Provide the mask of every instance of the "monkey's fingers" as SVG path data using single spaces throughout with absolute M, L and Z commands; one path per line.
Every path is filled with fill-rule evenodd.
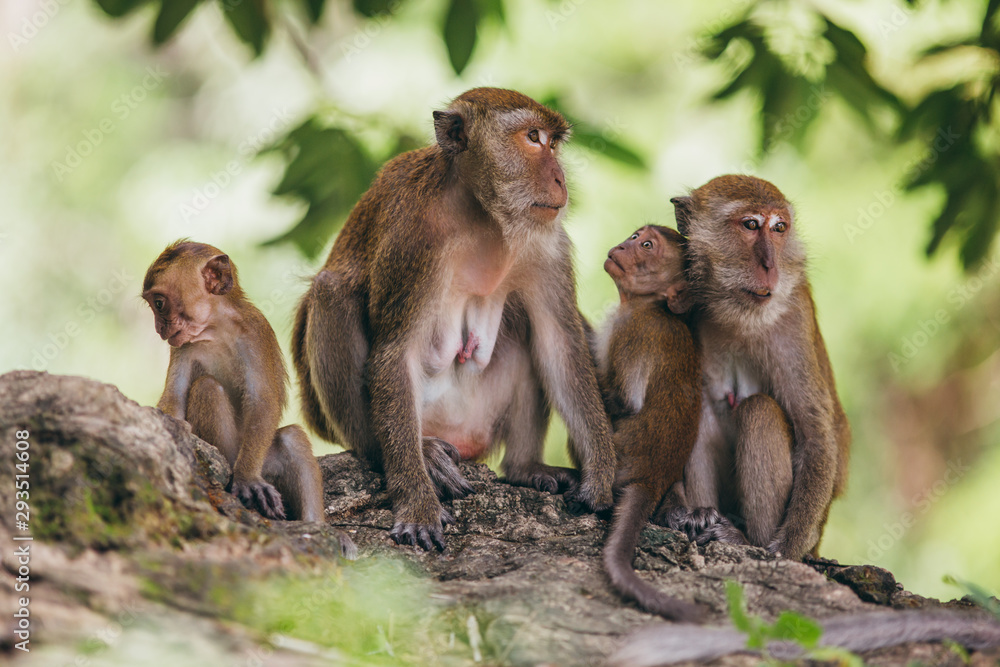
M 252 482 L 241 482 L 233 481 L 233 492 L 247 508 L 256 510 L 268 519 L 284 520 L 286 516 L 280 493 L 270 484 L 264 481 Z
M 508 470 L 504 480 L 509 484 L 533 488 L 539 491 L 553 494 L 571 492 L 579 487 L 579 473 L 575 469 L 548 465 L 540 463 L 536 463 L 524 468 L 513 470 Z
M 390 532 L 390 537 L 398 544 L 415 546 L 430 551 L 436 547 L 440 552 L 445 548 L 442 528 L 438 526 L 431 526 L 409 523 L 397 523 Z
M 459 499 L 474 492 L 473 488 L 464 477 L 456 463 L 462 459 L 457 449 L 451 444 L 436 438 L 424 438 L 423 444 L 425 463 L 439 499 Z

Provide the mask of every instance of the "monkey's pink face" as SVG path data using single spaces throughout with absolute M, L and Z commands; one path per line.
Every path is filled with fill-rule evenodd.
M 667 241 L 660 232 L 649 226 L 643 226 L 622 243 L 612 248 L 604 265 L 605 270 L 615 282 L 623 300 L 633 297 L 658 296 L 665 298 L 673 298 L 686 287 L 683 272 L 683 262 L 680 247 Z
M 738 230 L 739 236 L 745 245 L 749 262 L 749 270 L 747 279 L 741 289 L 750 301 L 761 304 L 767 303 L 777 287 L 780 276 L 779 271 L 782 255 L 792 224 L 792 215 L 787 207 L 758 206 L 736 210 L 729 218 L 728 223 Z
M 531 215 L 541 222 L 550 222 L 555 219 L 568 202 L 568 195 L 564 173 L 558 159 L 558 147 L 564 136 L 560 133 L 534 126 L 530 126 L 518 132 L 518 146 L 528 162 L 531 181 L 535 186 L 530 207 Z
M 210 313 L 210 304 L 204 303 L 207 297 L 188 299 L 178 290 L 157 284 L 142 295 L 153 311 L 154 317 L 154 327 L 158 335 L 173 347 L 179 347 L 198 338 L 206 328 Z M 185 307 L 189 303 L 194 307 Z

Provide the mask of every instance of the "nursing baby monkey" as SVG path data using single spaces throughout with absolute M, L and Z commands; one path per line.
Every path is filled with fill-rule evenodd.
M 637 230 L 627 240 L 611 249 L 604 267 L 617 286 L 621 303 L 605 324 L 598 342 L 599 377 L 613 430 L 618 463 L 615 487 L 619 494 L 612 526 L 604 550 L 604 563 L 614 588 L 646 610 L 674 620 L 697 620 L 702 610 L 696 605 L 671 598 L 638 577 L 631 564 L 643 528 L 672 485 L 682 479 L 684 468 L 696 440 L 701 406 L 701 375 L 699 354 L 689 328 L 680 315 L 690 306 L 682 256 L 683 236 L 670 228 L 648 225 Z
M 297 425 L 277 428 L 286 402 L 287 373 L 275 334 L 263 314 L 248 299 L 238 283 L 236 268 L 225 253 L 209 245 L 180 240 L 166 248 L 147 270 L 141 294 L 154 312 L 156 333 L 171 346 L 165 389 L 157 405 L 164 413 L 189 423 L 194 434 L 218 448 L 233 469 L 231 491 L 244 505 L 271 519 L 293 519 L 317 522 L 324 520 L 322 476 L 305 432 Z M 348 537 L 340 538 L 345 556 L 356 551 Z

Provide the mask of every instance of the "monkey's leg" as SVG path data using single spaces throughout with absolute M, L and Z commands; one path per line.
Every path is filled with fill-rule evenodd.
M 736 486 L 743 515 L 746 521 L 746 533 L 751 543 L 757 546 L 768 547 L 784 515 L 791 490 L 793 477 L 791 455 L 793 441 L 791 429 L 782 409 L 774 399 L 762 394 L 754 394 L 741 402 L 734 411 L 734 420 L 737 431 L 735 459 Z
M 520 350 L 510 349 L 508 359 L 509 363 L 516 364 L 517 370 L 514 390 L 511 395 L 512 399 L 499 437 L 505 441 L 505 451 L 501 466 L 505 481 L 513 485 L 530 487 L 549 493 L 557 493 L 576 488 L 579 482 L 578 472 L 572 469 L 543 464 L 544 439 L 548 427 L 550 410 L 543 391 L 532 371 L 529 357 Z
M 276 487 L 281 495 L 289 515 L 287 519 L 318 522 L 324 519 L 322 477 L 306 433 L 298 425 L 289 425 L 278 430 L 265 459 L 262 473 L 265 479 Z
M 293 354 L 301 386 L 303 408 L 308 424 L 325 438 L 334 440 L 346 448 L 365 458 L 378 470 L 382 469 L 381 450 L 373 432 L 370 411 L 370 400 L 365 377 L 365 367 L 370 347 L 363 328 L 362 302 L 339 274 L 325 270 L 317 275 L 298 312 L 293 337 Z
M 234 408 L 223 386 L 213 376 L 203 375 L 196 379 L 192 384 L 187 397 L 186 417 L 195 435 L 217 448 L 223 455 L 231 467 L 235 464 L 240 444 Z

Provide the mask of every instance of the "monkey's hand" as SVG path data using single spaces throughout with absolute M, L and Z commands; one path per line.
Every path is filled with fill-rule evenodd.
M 260 478 L 253 480 L 242 480 L 234 478 L 232 485 L 232 492 L 247 508 L 256 510 L 266 518 L 284 520 L 286 517 L 281 496 L 274 486 Z
M 435 548 L 440 551 L 444 550 L 443 526 L 454 523 L 454 519 L 448 511 L 439 505 L 439 516 L 437 520 L 427 523 L 421 523 L 414 520 L 407 520 L 407 517 L 398 515 L 389 536 L 398 544 L 415 546 L 429 551 Z
M 462 498 L 469 494 L 474 493 L 474 489 L 464 477 L 457 465 L 461 460 L 461 455 L 455 446 L 439 438 L 425 437 L 422 442 L 424 459 L 429 475 L 437 493 L 438 498 L 444 500 Z
M 665 507 L 653 517 L 653 521 L 658 524 L 686 534 L 690 540 L 702 546 L 711 541 L 718 541 L 731 544 L 744 545 L 749 543 L 743 533 L 715 508 L 705 507 L 690 509 L 680 506 Z

